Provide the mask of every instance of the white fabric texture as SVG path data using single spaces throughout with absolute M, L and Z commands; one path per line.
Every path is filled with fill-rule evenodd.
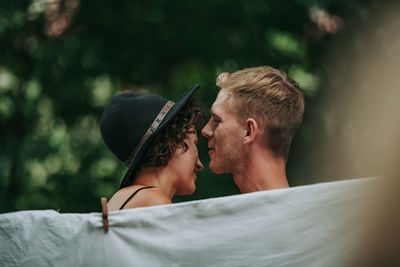
M 73 214 L 61 214 L 53 210 L 33 211 L 24 211 L 0 214 L 0 266 L 197 266 L 347 266 L 351 266 L 352 255 L 357 252 L 362 226 L 365 221 L 362 217 L 366 209 L 374 200 L 373 186 L 381 178 L 364 178 L 351 180 L 325 183 L 202 200 L 176 204 L 109 212 L 108 216 L 110 228 L 108 232 L 104 233 L 101 213 Z

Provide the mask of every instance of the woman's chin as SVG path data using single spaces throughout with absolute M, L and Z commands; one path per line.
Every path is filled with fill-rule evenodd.
M 196 186 L 194 185 L 195 186 L 191 186 L 193 187 L 189 189 L 188 187 L 186 190 L 183 191 L 182 189 L 182 192 L 179 192 L 175 195 L 179 196 L 192 195 L 196 190 Z

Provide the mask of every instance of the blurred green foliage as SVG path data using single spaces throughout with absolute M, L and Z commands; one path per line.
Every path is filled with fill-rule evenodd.
M 262 65 L 270 65 L 288 72 L 304 88 L 307 104 L 304 122 L 294 142 L 288 164 L 288 175 L 292 185 L 307 183 L 310 170 L 304 170 L 301 159 L 313 140 L 317 114 L 311 114 L 318 95 L 323 93 L 324 87 L 321 83 L 321 73 L 325 66 L 323 58 L 337 39 L 344 38 L 347 29 L 370 18 L 370 10 L 380 6 L 383 0 L 293 0 L 289 1 L 261 0 L 211 0 L 179 1 L 151 0 L 147 1 L 75 0 L 3 0 L 0 6 L 0 212 L 28 209 L 59 209 L 63 212 L 86 212 L 99 210 L 100 196 L 110 197 L 117 188 L 125 169 L 104 145 L 99 132 L 99 120 L 104 106 L 111 97 L 126 89 L 157 93 L 176 101 L 185 89 L 197 83 L 202 84 L 197 96 L 205 106 L 210 107 L 218 91 L 214 81 L 218 73 Z M 191 196 L 179 197 L 174 201 L 183 201 L 235 194 L 239 192 L 229 175 L 215 176 L 208 169 L 199 174 L 197 193 Z M 200 146 L 200 156 L 205 166 L 209 163 L 204 138 Z

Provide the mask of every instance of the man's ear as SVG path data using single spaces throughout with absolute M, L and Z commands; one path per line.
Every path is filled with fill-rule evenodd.
M 244 138 L 244 144 L 248 144 L 253 143 L 260 130 L 258 125 L 256 121 L 252 118 L 248 118 L 245 123 L 246 131 Z

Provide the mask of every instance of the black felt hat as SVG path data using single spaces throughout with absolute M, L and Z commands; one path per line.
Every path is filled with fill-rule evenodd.
M 158 133 L 168 125 L 171 121 L 185 105 L 192 95 L 198 89 L 199 85 L 195 85 L 184 93 L 180 100 L 175 103 L 155 94 L 146 94 L 130 92 L 120 94 L 111 99 L 105 108 L 101 118 L 100 127 L 101 134 L 104 141 L 107 146 L 125 165 L 130 166 L 121 183 L 120 188 L 123 188 L 132 185 L 134 178 L 132 174 L 135 172 L 138 163 L 145 153 L 151 142 Z

